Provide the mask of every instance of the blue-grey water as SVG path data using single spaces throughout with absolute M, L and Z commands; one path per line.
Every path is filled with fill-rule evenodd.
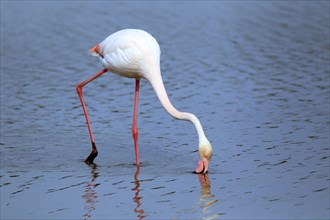
M 330 210 L 329 199 L 329 170 L 330 153 L 329 144 L 330 78 L 329 1 L 233 1 L 203 2 L 59 1 L 1 1 L 1 175 L 1 219 L 242 219 L 328 219 Z M 162 49 L 161 66 L 165 86 L 174 105 L 180 110 L 194 113 L 199 117 L 212 144 L 214 152 L 208 175 L 195 175 L 191 173 L 197 166 L 197 135 L 192 123 L 172 119 L 161 106 L 149 83 L 144 79 L 141 83 L 138 121 L 141 168 L 136 167 L 131 129 L 134 93 L 134 80 L 108 73 L 84 87 L 85 98 L 99 152 L 94 165 L 88 166 L 83 161 L 90 152 L 89 136 L 75 86 L 102 68 L 101 62 L 87 54 L 89 48 L 102 40 L 111 33 L 124 28 L 139 28 L 150 32 L 158 41 Z

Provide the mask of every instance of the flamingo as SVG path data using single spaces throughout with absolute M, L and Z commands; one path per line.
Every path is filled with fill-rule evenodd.
M 149 81 L 162 105 L 169 114 L 176 119 L 185 120 L 192 122 L 196 128 L 199 139 L 199 145 L 198 149 L 199 157 L 199 161 L 195 173 L 207 173 L 209 166 L 209 162 L 212 155 L 212 148 L 210 143 L 205 134 L 199 119 L 193 114 L 179 111 L 171 104 L 164 86 L 161 74 L 160 65 L 160 57 L 161 51 L 158 43 L 152 35 L 145 31 L 137 29 L 124 29 L 111 34 L 100 43 L 96 45 L 89 50 L 91 54 L 99 58 L 105 68 L 91 77 L 76 85 L 76 89 L 79 96 L 84 113 L 92 145 L 92 149 L 90 154 L 85 161 L 88 164 L 92 164 L 98 153 L 92 131 L 82 91 L 83 86 L 84 86 L 105 73 L 109 71 L 124 77 L 135 78 L 135 89 L 134 108 L 132 128 L 132 134 L 134 141 L 136 164 L 140 165 L 138 149 L 138 137 L 137 120 L 138 102 L 140 79 L 145 79 Z

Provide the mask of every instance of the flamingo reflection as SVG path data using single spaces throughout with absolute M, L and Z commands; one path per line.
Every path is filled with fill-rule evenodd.
M 201 193 L 198 204 L 202 209 L 202 213 L 203 215 L 202 219 L 214 219 L 219 217 L 219 215 L 215 215 L 209 216 L 207 215 L 211 214 L 210 210 L 210 207 L 218 201 L 211 193 L 211 184 L 208 175 L 208 173 L 200 173 L 202 174 L 197 174 L 198 176 L 201 187 Z
M 140 189 L 140 179 L 139 181 L 138 176 L 140 172 L 140 166 L 137 166 L 137 168 L 136 172 L 134 176 L 135 182 L 134 180 L 135 186 L 133 189 L 132 187 L 132 191 L 135 191 L 135 196 L 133 197 L 133 201 L 137 204 L 135 209 L 134 210 L 135 213 L 137 213 L 137 216 L 140 220 L 146 217 L 144 214 L 144 210 L 140 208 L 141 204 L 141 200 L 143 197 L 139 195 L 141 190 Z
M 91 164 L 89 165 L 92 169 L 91 174 L 92 174 L 92 178 L 90 182 L 86 182 L 86 185 L 84 186 L 85 190 L 84 191 L 84 195 L 82 196 L 85 200 L 86 205 L 85 205 L 84 209 L 86 210 L 86 214 L 83 215 L 84 219 L 90 219 L 92 215 L 92 213 L 96 208 L 96 203 L 98 202 L 97 197 L 98 199 L 97 193 L 95 190 L 95 189 L 99 184 L 100 183 L 95 183 L 96 180 L 99 175 L 99 173 L 97 169 L 97 165 L 95 164 Z

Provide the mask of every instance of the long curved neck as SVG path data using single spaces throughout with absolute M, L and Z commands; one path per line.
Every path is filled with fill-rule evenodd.
M 176 109 L 172 104 L 169 99 L 163 83 L 163 81 L 159 70 L 159 73 L 154 74 L 149 80 L 157 95 L 162 105 L 170 115 L 177 119 L 190 121 L 194 124 L 198 134 L 200 143 L 205 141 L 206 138 L 201 124 L 198 118 L 193 114 L 185 112 L 181 112 Z

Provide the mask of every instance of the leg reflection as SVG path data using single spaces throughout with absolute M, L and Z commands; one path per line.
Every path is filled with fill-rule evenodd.
M 84 187 L 85 188 L 83 197 L 85 200 L 85 204 L 86 202 L 85 208 L 84 208 L 86 212 L 83 216 L 84 219 L 90 219 L 92 215 L 92 212 L 95 210 L 96 206 L 97 201 L 98 202 L 97 197 L 98 199 L 97 193 L 95 190 L 95 189 L 99 184 L 94 182 L 96 181 L 96 180 L 99 175 L 96 164 L 90 164 L 92 177 L 91 181 L 86 183 Z
M 210 209 L 211 206 L 218 201 L 218 200 L 214 198 L 214 197 L 211 193 L 211 184 L 208 175 L 208 173 L 203 173 L 201 174 L 197 174 L 198 176 L 201 187 L 201 193 L 200 198 L 198 204 L 202 209 L 203 219 L 214 219 L 219 217 L 218 215 L 208 216 L 211 214 L 209 209 Z
M 135 191 L 135 196 L 133 197 L 133 201 L 137 204 L 135 209 L 134 210 L 135 213 L 137 213 L 137 216 L 140 220 L 144 218 L 145 217 L 144 212 L 144 210 L 140 208 L 141 204 L 141 200 L 143 197 L 139 195 L 140 193 L 140 182 L 138 178 L 138 176 L 140 172 L 140 167 L 138 164 L 137 169 L 137 170 L 134 176 L 135 182 L 134 180 L 135 186 L 136 187 L 132 188 L 132 191 Z

